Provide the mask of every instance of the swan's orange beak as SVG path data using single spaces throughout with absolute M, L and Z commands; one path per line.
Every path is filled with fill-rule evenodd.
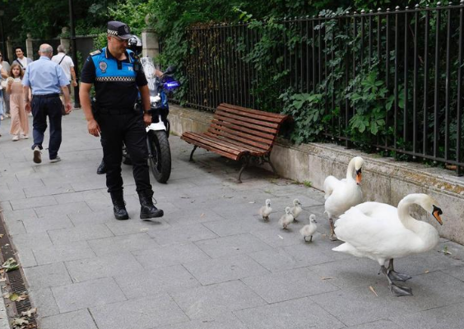
M 357 172 L 356 170 L 356 182 L 359 186 L 362 180 L 362 173 L 360 168 Z
M 442 220 L 440 216 L 442 214 L 442 210 L 439 208 L 435 206 L 434 207 L 432 214 L 433 216 L 437 221 L 440 225 L 444 225 L 443 224 Z

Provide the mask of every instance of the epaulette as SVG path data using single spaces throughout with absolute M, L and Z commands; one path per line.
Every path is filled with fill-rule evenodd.
M 97 50 L 92 52 L 91 51 L 90 56 L 92 56 L 97 55 L 102 53 L 101 50 Z

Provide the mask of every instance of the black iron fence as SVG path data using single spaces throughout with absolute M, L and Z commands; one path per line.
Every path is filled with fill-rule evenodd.
M 464 0 L 458 5 L 408 8 L 365 12 L 323 12 L 317 17 L 289 18 L 279 21 L 257 22 L 232 25 L 225 24 L 192 28 L 188 30 L 189 54 L 186 64 L 187 86 L 183 97 L 189 106 L 212 111 L 219 103 L 224 102 L 276 112 L 286 111 L 296 118 L 299 142 L 323 137 L 349 146 L 353 144 L 368 150 L 443 163 L 461 173 L 463 163 L 464 94 L 463 90 L 464 50 Z

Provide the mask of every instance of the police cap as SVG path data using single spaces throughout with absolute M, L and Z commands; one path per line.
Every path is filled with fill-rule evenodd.
M 128 25 L 122 22 L 118 21 L 109 21 L 107 27 L 107 31 L 108 35 L 114 36 L 119 38 L 122 39 L 126 40 L 132 37 L 132 35 L 128 26 Z

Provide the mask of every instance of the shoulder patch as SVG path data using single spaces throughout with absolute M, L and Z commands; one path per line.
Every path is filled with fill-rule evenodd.
M 97 50 L 92 52 L 91 51 L 90 56 L 92 56 L 97 55 L 102 53 L 101 50 Z

